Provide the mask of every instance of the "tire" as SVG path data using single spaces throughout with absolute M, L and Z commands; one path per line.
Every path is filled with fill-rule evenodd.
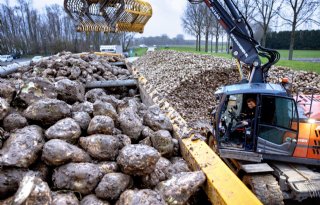
M 284 205 L 283 197 L 282 192 L 279 186 L 277 181 L 273 176 L 269 174 L 264 174 L 266 175 L 245 175 L 242 180 L 247 187 L 251 190 L 264 205 Z

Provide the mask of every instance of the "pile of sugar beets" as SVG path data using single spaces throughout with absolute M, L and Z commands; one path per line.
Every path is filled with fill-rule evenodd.
M 172 125 L 168 119 L 157 106 L 148 107 L 141 102 L 135 88 L 92 89 L 87 91 L 84 86 L 87 81 L 99 80 L 102 75 L 104 79 L 130 79 L 130 74 L 124 69 L 112 66 L 106 58 L 88 54 L 82 54 L 60 53 L 36 64 L 22 68 L 16 73 L 0 79 L 0 204 L 32 204 L 39 205 L 52 204 L 61 205 L 65 204 L 102 205 L 114 204 L 119 205 L 140 205 L 189 204 L 191 197 L 205 181 L 205 175 L 200 171 L 192 172 L 184 160 L 180 157 L 178 140 L 172 137 Z

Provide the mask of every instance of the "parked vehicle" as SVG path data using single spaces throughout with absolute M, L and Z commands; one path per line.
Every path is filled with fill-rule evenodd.
M 42 58 L 42 56 L 34 56 L 31 61 L 32 62 L 39 62 Z
M 148 52 L 154 52 L 155 51 L 155 47 L 148 47 L 147 53 Z
M 0 62 L 9 62 L 13 61 L 13 57 L 10 55 L 3 55 L 1 56 L 0 57 Z
M 142 48 L 147 48 L 148 46 L 144 44 L 140 44 L 139 47 Z
M 123 50 L 121 45 L 100 45 L 100 52 L 114 53 L 121 54 L 123 53 Z
M 21 54 L 19 53 L 14 53 L 10 55 L 14 58 L 12 59 L 17 59 L 21 57 Z

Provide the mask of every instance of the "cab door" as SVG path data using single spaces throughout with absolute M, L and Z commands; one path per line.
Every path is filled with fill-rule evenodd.
M 264 154 L 270 154 L 279 155 L 292 156 L 294 149 L 296 148 L 299 128 L 297 125 L 299 124 L 298 119 L 299 119 L 298 114 L 297 107 L 295 102 L 292 98 L 264 95 L 260 96 L 259 118 L 257 128 L 258 126 L 257 135 L 257 152 Z

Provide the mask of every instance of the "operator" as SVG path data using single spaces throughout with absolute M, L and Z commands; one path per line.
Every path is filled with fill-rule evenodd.
M 242 126 L 247 127 L 251 130 L 252 129 L 253 121 L 254 123 L 256 104 L 256 100 L 253 98 L 249 98 L 245 101 L 247 102 L 247 107 L 245 111 L 245 113 L 243 113 L 243 118 L 245 119 L 241 121 Z M 252 132 L 247 133 L 246 131 L 246 135 L 244 143 L 244 148 L 247 150 L 252 150 L 253 146 L 253 139 L 251 133 Z
M 244 117 L 246 119 L 242 121 L 242 123 L 244 126 L 251 125 L 252 122 L 255 116 L 256 102 L 257 101 L 253 98 L 249 98 L 246 100 L 247 104 L 247 109 L 245 110 Z

